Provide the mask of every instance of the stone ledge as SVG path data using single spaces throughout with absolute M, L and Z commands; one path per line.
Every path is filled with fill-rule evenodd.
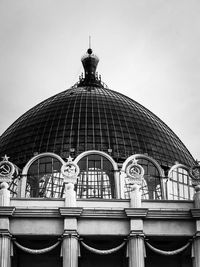
M 147 215 L 147 219 L 180 219 L 192 219 L 191 215 L 190 210 L 183 210 L 165 209 L 156 209 L 152 210 L 150 208 Z
M 9 217 L 12 216 L 15 210 L 15 207 L 7 206 L 2 206 L 4 207 L 0 207 L 0 216 L 5 216 Z
M 130 218 L 161 219 L 187 219 L 200 218 L 200 209 L 157 209 L 135 208 L 124 208 L 126 209 L 120 208 L 91 208 L 71 207 L 49 208 L 25 207 L 17 208 L 13 207 L 9 207 L 0 207 L 0 216 L 15 217 L 27 217 L 32 218 L 30 217 L 46 218 L 55 217 L 59 218 L 64 217 L 73 217 L 90 218 L 125 219 Z

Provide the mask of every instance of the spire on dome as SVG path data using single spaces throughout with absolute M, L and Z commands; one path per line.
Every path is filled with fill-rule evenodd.
M 85 79 L 88 80 L 95 80 L 96 78 L 96 70 L 99 60 L 97 56 L 93 54 L 93 52 L 91 48 L 90 47 L 87 51 L 87 53 L 83 56 L 81 60 L 84 68 L 85 75 Z
M 85 73 L 80 76 L 79 77 L 79 81 L 72 87 L 75 88 L 85 86 L 89 86 L 91 91 L 92 87 L 95 87 L 108 88 L 108 86 L 104 83 L 101 80 L 101 75 L 98 75 L 97 71 L 96 73 L 96 69 L 99 61 L 99 58 L 94 54 L 92 49 L 91 46 L 91 40 L 89 36 L 89 48 L 88 48 L 86 53 L 81 59 L 82 65 L 83 63 L 84 72 Z
M 89 38 L 89 47 L 86 53 L 81 59 L 81 61 L 83 65 L 84 71 L 84 75 L 82 74 L 83 75 L 79 77 L 79 82 L 75 85 L 76 87 L 85 86 L 104 87 L 108 87 L 103 83 L 101 82 L 101 78 L 96 71 L 97 66 L 99 61 L 99 58 L 94 54 L 92 49 L 91 48 L 91 41 Z

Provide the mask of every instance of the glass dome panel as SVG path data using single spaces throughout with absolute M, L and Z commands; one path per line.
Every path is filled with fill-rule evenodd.
M 193 164 L 194 160 L 188 150 L 176 135 L 172 132 L 168 126 L 155 115 L 138 103 L 131 99 L 119 93 L 106 88 L 90 87 L 87 86 L 83 87 L 71 88 L 52 97 L 46 100 L 34 107 L 23 115 L 4 132 L 0 138 L 0 155 L 8 154 L 14 164 L 22 168 L 35 153 L 52 152 L 57 154 L 64 158 L 68 157 L 70 149 L 75 149 L 72 155 L 74 158 L 83 152 L 89 150 L 99 150 L 108 153 L 108 149 L 112 150 L 111 155 L 116 162 L 122 163 L 129 156 L 135 154 L 146 154 L 158 161 L 160 165 L 171 166 L 177 161 L 185 165 L 189 166 Z

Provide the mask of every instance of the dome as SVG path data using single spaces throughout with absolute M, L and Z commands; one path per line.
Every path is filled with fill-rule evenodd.
M 78 83 L 74 86 L 45 100 L 28 111 L 13 123 L 2 135 L 0 139 L 0 155 L 7 154 L 13 162 L 19 166 L 23 166 L 34 154 L 45 152 L 53 152 L 65 158 L 70 154 L 75 157 L 84 151 L 91 150 L 96 150 L 103 151 L 110 154 L 118 163 L 123 161 L 129 156 L 135 153 L 140 153 L 145 154 L 155 159 L 163 166 L 171 166 L 177 161 L 188 166 L 194 163 L 194 160 L 190 153 L 173 131 L 161 120 L 150 111 L 135 101 L 120 93 L 109 89 L 101 81 L 100 77 L 97 77 L 96 70 L 98 59 L 90 50 L 81 60 L 85 69 L 85 77 L 81 76 Z

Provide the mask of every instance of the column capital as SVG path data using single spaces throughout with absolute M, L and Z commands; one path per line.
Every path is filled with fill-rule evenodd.
M 12 238 L 12 236 L 10 232 L 6 229 L 0 229 L 0 237 L 5 237 Z
M 64 230 L 63 235 L 62 233 L 62 237 L 63 239 L 68 238 L 74 238 L 79 239 L 79 235 L 77 231 L 75 230 Z
M 140 238 L 144 239 L 145 238 L 145 234 L 141 231 L 130 231 L 129 235 L 128 236 L 128 240 L 129 240 L 133 238 Z
M 193 240 L 198 239 L 200 239 L 200 231 L 197 231 L 193 237 Z

